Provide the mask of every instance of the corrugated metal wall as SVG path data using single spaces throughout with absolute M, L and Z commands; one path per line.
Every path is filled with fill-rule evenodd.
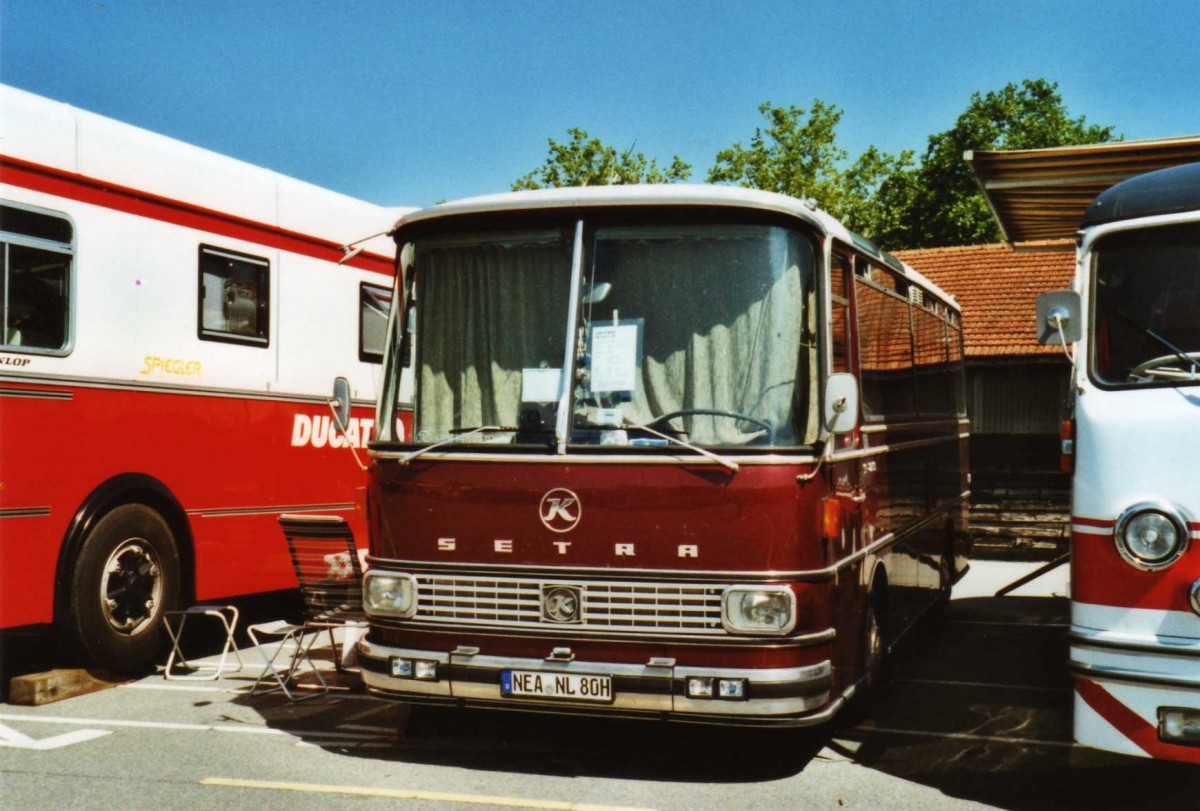
M 969 412 L 972 434 L 1057 434 L 1066 410 L 1069 367 L 1065 360 L 1061 363 L 973 365 L 967 368 L 968 386 L 970 393 Z

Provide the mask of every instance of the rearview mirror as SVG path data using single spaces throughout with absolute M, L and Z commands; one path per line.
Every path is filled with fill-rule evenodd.
M 1039 295 L 1036 302 L 1038 341 L 1044 345 L 1062 345 L 1079 341 L 1081 337 L 1081 303 L 1079 294 L 1072 290 L 1043 293 Z
M 824 425 L 833 434 L 843 434 L 852 431 L 857 425 L 859 406 L 859 391 L 857 379 L 850 373 L 836 373 L 829 376 L 826 381 L 824 403 Z
M 350 387 L 348 381 L 345 377 L 337 377 L 334 382 L 333 395 L 329 402 L 339 429 L 345 431 L 348 424 L 350 413 Z

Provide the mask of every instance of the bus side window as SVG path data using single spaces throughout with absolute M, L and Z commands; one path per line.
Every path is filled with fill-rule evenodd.
M 392 289 L 363 282 L 360 286 L 359 309 L 360 324 L 359 337 L 359 359 L 365 362 L 382 363 L 384 346 L 386 340 L 386 329 L 393 298 Z
M 0 205 L 0 302 L 3 306 L 0 346 L 17 351 L 63 352 L 67 349 L 73 246 L 73 227 L 68 219 L 8 205 Z
M 269 262 L 264 259 L 201 245 L 199 257 L 199 335 L 201 339 L 253 345 L 265 347 L 269 345 Z
M 856 291 L 859 344 L 859 362 L 864 415 L 870 421 L 885 421 L 897 418 L 911 418 L 915 413 L 912 334 L 908 285 L 895 277 L 891 272 L 872 265 L 866 272 L 857 275 Z
M 832 358 L 831 373 L 852 372 L 850 354 L 849 289 L 850 267 L 848 258 L 835 252 L 832 256 L 830 274 L 831 332 L 831 344 Z
M 952 330 L 944 317 L 937 314 L 936 309 L 914 305 L 912 309 L 915 352 L 915 364 L 918 410 L 922 418 L 947 418 L 955 413 L 953 401 L 954 396 L 953 369 L 950 352 Z M 953 340 L 957 342 L 957 335 L 953 335 Z M 933 299 L 924 299 L 929 303 Z

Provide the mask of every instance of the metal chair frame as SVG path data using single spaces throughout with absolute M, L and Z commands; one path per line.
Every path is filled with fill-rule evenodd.
M 362 570 L 352 532 L 341 516 L 283 514 L 278 518 L 288 546 L 303 603 L 303 619 L 298 623 L 279 622 L 259 624 L 247 630 L 264 660 L 265 669 L 251 689 L 251 695 L 281 690 L 292 700 L 300 700 L 327 693 L 330 687 L 312 658 L 314 645 L 324 632 L 328 632 L 335 669 L 339 672 L 346 671 L 337 652 L 336 630 L 367 626 L 361 600 Z M 306 666 L 315 674 L 320 686 L 314 693 L 298 697 L 295 693 L 296 679 Z M 270 656 L 258 637 L 275 637 L 278 643 Z M 290 642 L 294 646 L 289 663 L 283 668 L 277 663 Z M 277 684 L 269 690 L 260 690 L 264 682 L 272 679 Z
M 227 672 L 240 671 L 244 664 L 234 637 L 239 615 L 238 609 L 234 606 L 208 605 L 198 605 L 183 609 L 164 612 L 164 626 L 173 645 L 164 669 L 164 677 L 168 680 L 217 680 Z M 181 641 L 188 619 L 194 616 L 206 616 L 216 618 L 224 628 L 225 640 L 218 664 L 189 662 L 181 648 Z M 228 655 L 231 651 L 236 658 L 237 666 L 227 665 Z M 190 674 L 175 674 L 176 667 L 196 671 Z

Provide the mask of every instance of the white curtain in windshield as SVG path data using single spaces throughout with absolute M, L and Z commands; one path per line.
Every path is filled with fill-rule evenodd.
M 642 424 L 676 410 L 709 409 L 751 416 L 771 426 L 772 432 L 749 422 L 721 416 L 687 416 L 671 423 L 684 428 L 692 442 L 713 445 L 740 445 L 758 441 L 781 445 L 816 441 L 816 319 L 812 242 L 795 232 L 764 226 L 708 226 L 687 228 L 605 229 L 597 230 L 594 284 L 609 282 L 612 287 L 602 302 L 585 307 L 585 317 L 600 324 L 613 316 L 644 320 L 641 385 L 621 407 L 628 421 Z
M 529 368 L 560 368 L 563 362 L 570 275 L 570 248 L 556 235 L 538 238 L 515 235 L 440 245 L 419 244 L 416 255 L 418 312 L 419 381 L 417 391 L 415 439 L 420 442 L 445 438 L 452 429 L 485 426 L 516 427 L 522 392 L 522 370 Z

